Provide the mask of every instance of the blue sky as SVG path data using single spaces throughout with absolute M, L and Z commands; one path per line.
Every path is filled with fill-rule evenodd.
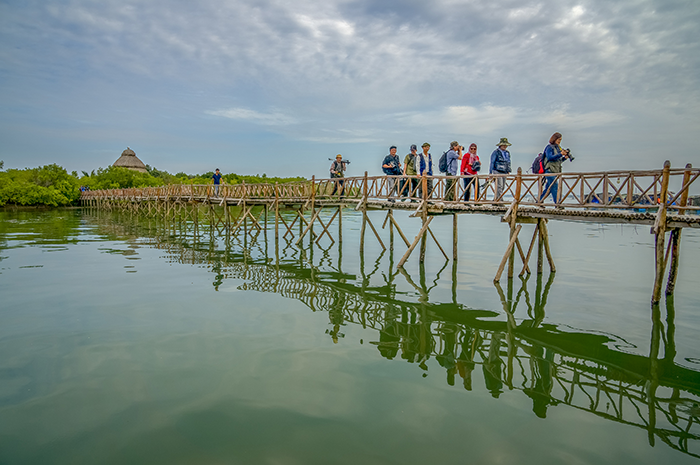
M 58 163 L 72 172 L 110 166 L 129 145 L 145 163 L 170 172 L 202 173 L 218 167 L 226 173 L 328 177 L 329 159 L 340 153 L 352 161 L 348 175 L 380 174 L 380 162 L 392 144 L 404 155 L 412 143 L 431 142 L 434 156 L 446 150 L 451 140 L 478 144 L 480 157 L 487 158 L 501 137 L 509 137 L 515 166 L 528 167 L 554 131 L 559 131 L 577 159 L 564 167 L 567 172 L 659 168 L 666 158 L 676 167 L 700 163 L 696 145 L 700 127 L 700 0 L 481 1 L 269 0 L 98 0 L 0 0 L 0 158 L 8 169 Z

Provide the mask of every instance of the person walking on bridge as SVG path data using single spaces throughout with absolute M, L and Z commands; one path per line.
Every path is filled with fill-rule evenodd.
M 451 177 L 454 176 L 459 176 L 460 162 L 462 158 L 462 148 L 457 141 L 452 141 L 450 144 L 450 150 L 446 153 L 447 167 L 447 175 L 445 197 L 445 201 L 455 201 L 459 180 Z
M 477 145 L 474 143 L 470 144 L 468 152 L 464 154 L 461 166 L 461 173 L 464 177 L 464 186 L 465 190 L 463 199 L 465 202 L 469 201 L 472 185 L 474 185 L 474 201 L 478 200 L 479 194 L 479 187 L 477 175 L 481 167 L 480 161 L 477 152 Z
M 388 197 L 390 198 L 396 191 L 398 178 L 392 176 L 401 176 L 402 174 L 401 163 L 399 158 L 396 154 L 397 150 L 397 146 L 390 146 L 390 154 L 385 157 L 382 164 L 382 168 L 384 173 L 389 176 L 388 181 Z M 393 199 L 389 199 L 390 201 L 394 201 Z
M 502 138 L 497 145 L 497 149 L 493 151 L 491 156 L 489 174 L 504 175 L 511 173 L 511 156 L 507 148 L 513 144 L 509 143 L 507 138 Z M 500 176 L 496 178 L 496 191 L 494 201 L 499 201 L 505 189 L 506 180 L 505 176 Z
M 332 164 L 330 168 L 330 174 L 332 179 L 335 179 L 333 191 L 331 195 L 335 195 L 340 190 L 340 198 L 343 198 L 344 194 L 344 173 L 346 169 L 346 163 L 342 159 L 342 155 L 338 154 Z
M 405 156 L 403 174 L 407 177 L 404 181 L 404 185 L 402 188 L 403 195 L 407 197 L 414 197 L 416 194 L 416 189 L 418 185 L 416 163 L 417 155 L 417 147 L 414 143 L 410 148 L 410 153 Z
M 557 175 L 562 172 L 562 163 L 566 158 L 570 158 L 569 150 L 562 150 L 560 145 L 562 141 L 562 134 L 555 132 L 550 138 L 549 143 L 545 148 L 544 153 L 544 169 L 545 167 L 544 187 L 540 202 L 543 202 L 549 192 L 551 192 L 553 202 L 556 204 L 558 201 L 558 186 Z
M 432 190 L 432 184 L 433 168 L 432 157 L 429 152 L 431 145 L 426 142 L 422 144 L 422 153 L 417 156 L 416 165 L 417 174 L 422 177 L 427 177 L 426 182 L 426 191 L 424 195 L 423 188 L 422 179 L 417 180 L 421 185 L 419 194 L 421 198 L 425 197 L 426 198 L 430 197 Z
M 212 181 L 214 185 L 214 194 L 217 198 L 219 194 L 219 187 L 221 182 L 222 176 L 218 167 L 212 177 Z

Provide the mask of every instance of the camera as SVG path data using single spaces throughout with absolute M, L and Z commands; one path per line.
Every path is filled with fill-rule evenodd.
M 571 154 L 571 150 L 568 148 L 567 148 L 562 151 L 565 152 L 566 152 L 565 158 L 568 158 L 570 162 L 571 161 L 574 161 L 574 157 Z

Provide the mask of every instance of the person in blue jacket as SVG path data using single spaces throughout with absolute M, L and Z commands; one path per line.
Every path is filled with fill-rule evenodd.
M 501 138 L 497 145 L 497 149 L 493 151 L 491 156 L 489 173 L 501 175 L 509 174 L 511 171 L 511 156 L 507 148 L 513 144 L 509 143 L 507 138 Z M 496 178 L 496 191 L 494 200 L 499 201 L 505 188 L 506 180 L 505 176 L 500 176 Z
M 544 200 L 549 192 L 551 192 L 553 202 L 558 203 L 558 186 L 557 175 L 562 172 L 562 164 L 565 159 L 570 158 L 570 154 L 568 150 L 562 150 L 560 145 L 562 141 L 562 136 L 559 132 L 555 132 L 550 138 L 549 143 L 545 148 L 543 153 L 545 162 L 544 164 L 545 172 L 543 193 L 540 199 L 540 203 Z

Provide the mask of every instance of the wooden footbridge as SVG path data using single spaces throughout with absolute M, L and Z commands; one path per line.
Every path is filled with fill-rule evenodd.
M 505 290 L 497 283 L 493 283 L 503 305 L 503 314 L 490 310 L 474 309 L 456 302 L 454 294 L 452 303 L 429 303 L 430 290 L 422 274 L 414 286 L 420 296 L 417 302 L 394 294 L 392 280 L 400 273 L 413 284 L 405 269 L 384 276 L 386 283 L 373 286 L 366 285 L 372 276 L 345 274 L 339 262 L 327 266 L 323 273 L 312 263 L 290 257 L 286 260 L 270 259 L 264 250 L 239 249 L 226 241 L 226 249 L 220 249 L 190 228 L 172 230 L 172 222 L 156 224 L 156 231 L 148 234 L 144 242 L 142 233 L 138 234 L 140 244 L 166 251 L 164 258 L 181 263 L 202 265 L 215 276 L 214 287 L 233 280 L 239 289 L 274 293 L 303 302 L 311 311 L 327 313 L 329 321 L 328 336 L 336 343 L 341 343 L 350 324 L 375 332 L 369 341 L 384 358 L 407 361 L 425 373 L 441 367 L 449 385 L 459 382 L 466 391 L 486 389 L 496 398 L 508 390 L 531 398 L 533 414 L 545 418 L 550 409 L 572 408 L 645 433 L 651 446 L 660 443 L 689 456 L 700 458 L 700 409 L 700 374 L 676 363 L 673 296 L 667 296 L 665 325 L 657 306 L 652 309 L 649 356 L 623 352 L 613 347 L 630 345 L 618 336 L 544 324 L 548 294 L 556 275 L 552 272 L 545 283 L 539 273 L 534 287 L 527 274 L 518 280 L 509 280 Z M 133 226 L 106 221 L 103 227 L 111 233 L 126 235 Z M 101 211 L 94 219 L 99 225 Z M 437 362 L 428 368 L 430 358 Z M 250 244 L 257 243 L 257 232 Z
M 300 244 L 306 236 L 317 243 L 326 235 L 333 244 L 336 239 L 329 228 L 337 218 L 337 239 L 342 242 L 343 208 L 352 207 L 363 214 L 359 250 L 364 255 L 365 233 L 368 225 L 383 250 L 388 248 L 367 213 L 370 209 L 387 211 L 382 228 L 389 226 L 389 248 L 394 249 L 394 228 L 407 249 L 397 265 L 400 270 L 420 243 L 419 261 L 424 262 L 427 240 L 432 239 L 446 259 L 450 258 L 431 230 L 430 223 L 438 215 L 453 215 L 453 235 L 452 258 L 457 261 L 458 239 L 457 214 L 482 214 L 499 215 L 510 228 L 510 239 L 494 279 L 497 283 L 505 270 L 509 278 L 514 277 L 516 257 L 521 263 L 520 276 L 531 273 L 529 264 L 535 248 L 537 252 L 536 272 L 541 274 L 545 258 L 551 270 L 556 269 L 549 245 L 547 223 L 551 220 L 573 220 L 582 222 L 648 225 L 655 236 L 656 251 L 655 274 L 652 303 L 659 303 L 666 267 L 670 263 L 666 292 L 672 295 L 677 275 L 682 228 L 700 228 L 700 207 L 688 201 L 700 192 L 700 170 L 689 165 L 682 169 L 672 169 L 667 161 L 661 170 L 641 171 L 574 173 L 547 175 L 524 174 L 519 168 L 516 175 L 496 175 L 465 177 L 435 177 L 367 176 L 338 179 L 320 179 L 286 184 L 174 185 L 159 187 L 89 191 L 81 194 L 81 204 L 100 208 L 115 209 L 179 219 L 197 229 L 203 220 L 219 233 L 230 236 L 253 229 L 267 233 L 267 221 L 274 215 L 275 245 L 279 247 L 280 237 L 296 239 L 294 244 Z M 419 233 L 409 241 L 393 214 L 393 210 L 411 210 L 411 216 L 423 221 Z M 535 225 L 528 247 L 524 247 L 520 240 L 521 229 L 528 224 Z M 477 192 L 469 201 L 462 200 L 466 189 Z M 325 209 L 335 211 L 324 223 L 321 213 Z M 498 178 L 504 178 L 505 186 L 500 192 L 497 188 Z M 557 186 L 556 197 L 550 201 L 552 186 Z M 292 220 L 281 211 L 295 212 Z

